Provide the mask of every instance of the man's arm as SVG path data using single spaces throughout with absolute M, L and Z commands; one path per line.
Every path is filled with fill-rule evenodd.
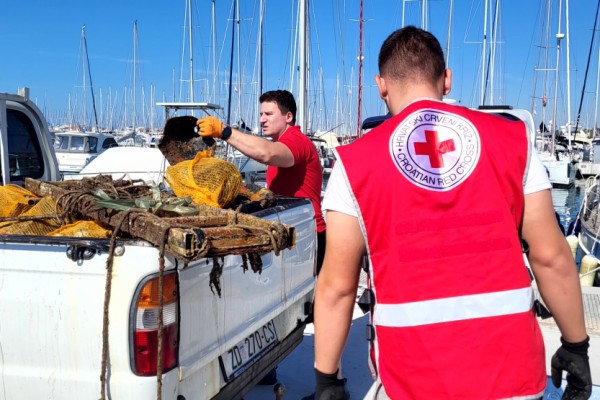
M 264 164 L 279 167 L 290 167 L 294 165 L 294 158 L 290 149 L 284 144 L 277 142 L 272 142 L 261 137 L 244 133 L 232 128 L 232 133 L 227 142 L 230 145 L 245 155 Z
M 315 302 L 314 318 L 315 332 L 315 366 L 317 370 L 325 374 L 332 374 L 337 372 L 350 327 L 356 297 L 362 257 L 365 253 L 365 243 L 357 218 L 340 212 L 328 211 L 327 216 L 327 247 L 323 266 L 317 280 Z
M 563 339 L 574 344 L 580 342 L 587 338 L 584 321 L 582 298 L 579 277 L 571 251 L 557 224 L 552 203 L 550 190 L 543 190 L 525 196 L 525 205 L 522 232 L 522 237 L 529 245 L 529 261 L 536 279 L 537 285 L 543 300 L 551 312 L 561 332 Z
M 264 164 L 280 167 L 290 167 L 294 165 L 294 157 L 290 149 L 285 145 L 281 143 L 268 141 L 260 137 L 243 133 L 238 130 L 229 127 L 213 116 L 203 117 L 197 120 L 197 131 L 200 136 L 207 137 L 220 138 L 227 141 L 227 143 L 247 156 Z

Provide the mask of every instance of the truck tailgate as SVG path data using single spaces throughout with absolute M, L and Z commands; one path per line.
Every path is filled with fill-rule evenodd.
M 87 260 L 73 261 L 67 257 L 67 250 L 82 241 L 64 239 L 11 237 L 11 241 L 0 242 L 0 399 L 32 398 L 98 398 L 100 394 L 103 314 L 106 276 L 106 241 L 96 242 L 96 254 Z M 153 246 L 125 246 L 123 255 L 114 259 L 109 324 L 111 379 L 113 394 L 120 393 L 117 381 L 136 387 L 140 382 L 152 380 L 133 376 L 129 364 L 128 327 L 131 298 L 139 280 L 149 273 L 156 271 L 158 252 Z

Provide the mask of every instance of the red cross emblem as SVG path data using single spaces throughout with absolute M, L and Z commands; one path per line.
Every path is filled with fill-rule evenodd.
M 455 151 L 454 140 L 451 139 L 440 142 L 437 131 L 430 130 L 426 130 L 425 133 L 426 142 L 415 142 L 414 145 L 415 153 L 418 155 L 426 155 L 429 157 L 429 161 L 432 168 L 444 168 L 443 154 L 450 152 Z

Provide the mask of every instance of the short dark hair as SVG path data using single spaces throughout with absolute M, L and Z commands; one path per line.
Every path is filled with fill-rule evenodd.
M 260 103 L 267 102 L 275 102 L 282 113 L 283 114 L 290 112 L 292 113 L 292 124 L 295 124 L 297 107 L 294 97 L 292 93 L 286 90 L 274 90 L 272 91 L 268 91 L 262 94 L 259 99 Z
M 380 75 L 397 81 L 427 82 L 434 85 L 443 75 L 446 67 L 443 51 L 438 40 L 429 32 L 413 26 L 407 26 L 395 31 L 387 37 L 381 47 L 378 60 Z

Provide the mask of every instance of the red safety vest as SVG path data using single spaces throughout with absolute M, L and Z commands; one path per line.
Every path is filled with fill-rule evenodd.
M 338 147 L 337 151 L 356 201 L 368 248 L 375 305 L 371 318 L 375 334 L 371 352 L 372 361 L 387 393 L 392 399 L 479 399 L 534 398 L 543 395 L 546 379 L 543 340 L 532 307 L 533 296 L 529 276 L 523 262 L 518 231 L 523 212 L 523 181 L 528 160 L 528 144 L 524 124 L 432 100 L 420 100 L 409 105 L 401 112 L 350 145 Z

